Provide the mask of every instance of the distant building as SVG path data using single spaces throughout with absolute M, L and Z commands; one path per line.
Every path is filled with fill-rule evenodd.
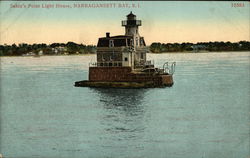
M 67 48 L 62 46 L 57 46 L 59 47 L 52 48 L 52 52 L 55 54 L 64 54 L 67 50 Z
M 28 52 L 28 53 L 21 55 L 24 56 L 34 56 L 36 54 L 32 52 Z
M 43 55 L 43 50 L 40 50 L 38 53 L 38 55 Z
M 197 44 L 190 47 L 192 48 L 194 52 L 197 52 L 201 50 L 205 50 L 207 47 L 204 45 Z

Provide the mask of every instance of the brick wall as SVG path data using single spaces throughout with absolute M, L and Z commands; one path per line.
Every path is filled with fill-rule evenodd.
M 90 67 L 89 70 L 89 80 L 92 81 L 127 81 L 129 77 L 129 75 L 132 69 L 130 68 L 132 67 Z
M 130 81 L 137 82 L 141 82 L 154 81 L 152 82 L 156 85 L 170 84 L 174 82 L 173 81 L 172 76 L 168 75 L 158 75 L 140 74 L 134 74 L 130 72 L 132 71 L 131 67 L 90 67 L 89 70 L 89 80 L 92 81 L 125 81 L 132 82 Z

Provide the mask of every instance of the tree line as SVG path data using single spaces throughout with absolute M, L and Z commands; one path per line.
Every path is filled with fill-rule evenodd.
M 67 43 L 61 43 L 43 44 L 45 43 L 39 44 L 29 44 L 23 43 L 16 45 L 17 44 L 7 45 L 0 45 L 0 56 L 19 56 L 23 55 L 30 54 L 38 55 L 40 51 L 44 55 L 61 55 L 65 54 L 69 55 L 78 54 L 83 54 L 96 53 L 96 46 L 94 45 L 90 45 L 78 44 L 73 42 L 69 42 Z M 171 52 L 186 52 L 190 51 L 192 52 L 207 51 L 211 52 L 232 51 L 250 51 L 250 42 L 248 41 L 241 41 L 239 42 L 200 42 L 193 44 L 195 43 L 163 43 L 155 42 L 150 45 L 150 51 L 154 53 Z
M 155 42 L 150 45 L 150 51 L 154 53 L 169 52 L 184 52 L 191 51 L 195 52 L 204 51 L 214 52 L 229 51 L 250 51 L 250 42 L 248 41 L 242 41 L 238 42 L 234 42 L 236 43 L 228 42 L 199 42 L 195 44 L 193 43 L 163 43 Z
M 42 52 L 43 55 L 57 55 L 70 54 L 68 55 L 75 54 L 82 54 L 95 53 L 96 51 L 96 46 L 92 45 L 90 45 L 78 44 L 73 42 L 69 42 L 67 43 L 61 43 L 43 44 L 45 43 L 39 44 L 29 44 L 23 43 L 16 45 L 17 44 L 7 45 L 0 45 L 0 56 L 19 56 L 27 54 L 31 54 L 38 55 L 39 52 Z

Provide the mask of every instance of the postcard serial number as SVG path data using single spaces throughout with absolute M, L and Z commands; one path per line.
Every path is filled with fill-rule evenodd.
M 234 2 L 236 3 L 231 3 L 231 7 L 237 8 L 238 7 L 245 7 L 245 4 L 240 2 Z

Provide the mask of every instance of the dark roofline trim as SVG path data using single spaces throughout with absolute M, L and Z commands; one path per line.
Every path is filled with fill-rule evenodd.
M 133 38 L 133 36 L 119 35 L 117 36 L 103 37 L 98 38 L 101 39 L 120 39 L 129 38 Z

